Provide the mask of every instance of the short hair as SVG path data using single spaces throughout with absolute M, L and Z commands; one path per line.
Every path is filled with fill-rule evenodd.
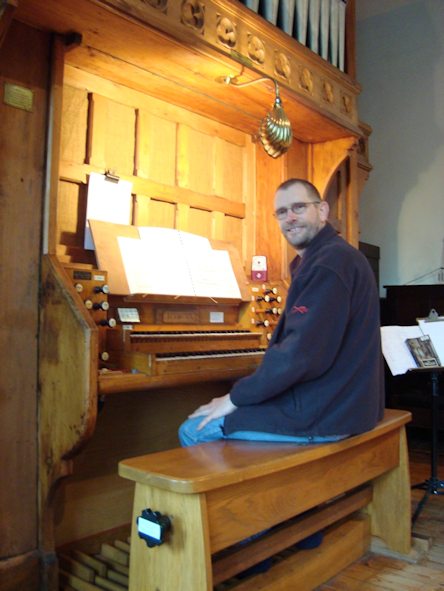
M 322 202 L 322 199 L 320 194 L 316 187 L 310 182 L 304 179 L 294 178 L 285 181 L 279 185 L 276 191 L 289 188 L 295 185 L 300 185 L 304 186 L 308 194 L 313 200 L 317 201 Z

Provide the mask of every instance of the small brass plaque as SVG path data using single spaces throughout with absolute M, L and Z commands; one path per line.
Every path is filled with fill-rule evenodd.
M 21 109 L 29 112 L 33 112 L 33 105 L 34 91 L 30 89 L 26 88 L 6 82 L 5 81 L 4 94 L 4 104 Z
M 231 50 L 231 58 L 245 66 L 250 68 L 253 67 L 253 62 L 251 59 L 244 56 L 238 52 L 234 50 Z

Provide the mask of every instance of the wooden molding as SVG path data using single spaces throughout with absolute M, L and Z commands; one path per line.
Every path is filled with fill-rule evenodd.
M 292 123 L 294 138 L 313 143 L 360 135 L 357 113 L 357 96 L 362 88 L 357 82 L 303 45 L 238 2 L 227 0 L 208 0 L 205 4 L 205 19 L 203 31 L 198 31 L 182 21 L 181 12 L 183 3 L 168 1 L 168 11 L 162 11 L 141 0 L 96 0 L 92 1 L 82 0 L 33 0 L 19 7 L 17 18 L 35 27 L 49 29 L 61 34 L 74 30 L 82 36 L 82 45 L 69 51 L 66 60 L 71 66 L 187 109 L 216 121 L 250 134 L 257 133 L 261 121 L 272 105 L 275 97 L 274 85 L 265 84 L 239 89 L 214 82 L 219 76 L 242 75 L 242 82 L 266 76 L 277 80 L 287 115 Z M 232 40 L 232 28 L 236 33 L 236 44 Z M 265 48 L 262 56 L 260 44 Z M 91 22 L 96 23 L 93 32 Z
M 245 204 L 233 201 L 213 195 L 207 195 L 181 187 L 173 187 L 135 176 L 129 176 L 121 175 L 120 178 L 133 183 L 133 194 L 152 196 L 151 197 L 157 200 L 173 203 L 180 203 L 208 211 L 218 211 L 227 215 L 243 219 L 245 216 Z M 94 171 L 100 174 L 105 174 L 105 169 L 102 167 L 87 165 L 77 165 L 67 162 L 60 162 L 60 179 L 77 183 L 87 183 L 89 174 Z
M 0 49 L 6 36 L 8 30 L 12 22 L 14 13 L 18 6 L 17 0 L 3 0 L 0 5 Z
M 40 588 L 40 573 L 41 553 L 37 550 L 24 554 L 0 560 L 0 574 L 1 588 L 5 591 L 18 591 L 25 589 L 28 591 L 38 591 Z
M 306 47 L 238 2 L 234 3 L 227 0 L 207 0 L 203 11 L 200 3 L 196 2 L 194 11 L 190 12 L 193 3 L 161 2 L 154 6 L 142 0 L 92 0 L 129 19 L 152 25 L 186 43 L 192 42 L 204 54 L 208 47 L 233 59 L 233 71 L 226 74 L 245 74 L 250 80 L 249 70 L 272 78 L 285 88 L 316 109 L 323 108 L 338 116 L 346 126 L 357 124 L 357 105 L 356 100 L 361 88 L 359 84 Z M 354 57 L 347 43 L 347 58 L 354 73 Z M 350 9 L 349 28 L 354 29 L 354 12 Z M 325 84 L 329 87 L 329 100 L 325 98 Z

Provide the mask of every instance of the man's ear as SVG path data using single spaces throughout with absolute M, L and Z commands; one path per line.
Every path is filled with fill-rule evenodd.
M 328 218 L 330 207 L 329 209 L 329 205 L 326 201 L 322 201 L 320 205 L 318 207 L 320 213 L 320 217 L 322 222 L 326 222 Z

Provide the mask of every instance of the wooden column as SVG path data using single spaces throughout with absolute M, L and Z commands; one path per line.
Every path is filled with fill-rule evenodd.
M 37 374 L 38 288 L 43 192 L 44 151 L 47 105 L 48 69 L 50 46 L 50 35 L 13 20 L 5 41 L 0 49 L 0 83 L 3 92 L 5 81 L 33 91 L 33 105 L 32 112 L 0 102 L 0 234 L 1 238 L 0 263 L 2 329 L 0 335 L 2 358 L 0 369 L 1 394 L 0 433 L 0 470 L 2 485 L 0 500 L 0 588 L 10 591 L 38 591 L 39 587 L 40 556 L 37 549 L 37 417 L 38 378 Z
M 63 82 L 64 70 L 64 41 L 62 37 L 54 34 L 52 42 L 49 103 L 47 145 L 46 178 L 44 210 L 43 243 L 43 254 L 55 254 L 57 246 L 57 203 L 59 176 L 60 149 L 62 118 Z

